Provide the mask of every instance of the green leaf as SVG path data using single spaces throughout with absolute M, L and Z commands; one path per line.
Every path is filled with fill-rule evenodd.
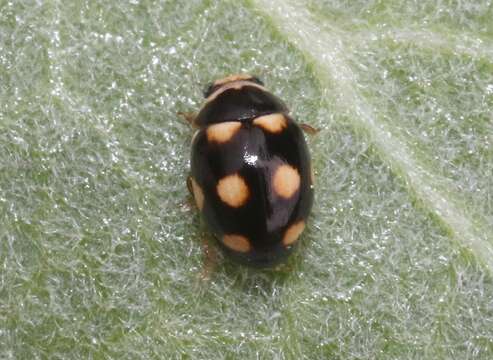
M 0 352 L 5 359 L 130 358 L 239 358 L 424 359 L 453 358 L 491 359 L 493 355 L 493 224 L 493 115 L 493 5 L 489 2 L 308 1 L 252 0 L 247 2 L 189 1 L 0 2 Z M 316 172 L 316 204 L 300 249 L 282 269 L 266 271 L 246 269 L 224 258 L 206 284 L 197 280 L 202 267 L 202 239 L 207 236 L 196 211 L 189 206 L 186 184 L 192 130 L 175 114 L 199 108 L 203 89 L 212 79 L 236 72 L 255 73 L 291 107 L 294 117 L 322 130 L 308 140 Z

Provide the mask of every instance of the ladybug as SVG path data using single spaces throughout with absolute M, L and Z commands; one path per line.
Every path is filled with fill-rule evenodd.
M 205 221 L 226 253 L 244 264 L 260 267 L 271 266 L 286 258 L 294 249 L 300 236 L 304 229 L 312 206 L 314 194 L 313 179 L 309 152 L 301 129 L 315 130 L 307 125 L 300 125 L 291 117 L 284 102 L 267 90 L 258 78 L 249 75 L 239 74 L 216 80 L 204 93 L 205 100 L 197 115 L 190 120 L 198 129 L 192 138 L 191 155 L 191 173 L 188 179 L 188 186 Z

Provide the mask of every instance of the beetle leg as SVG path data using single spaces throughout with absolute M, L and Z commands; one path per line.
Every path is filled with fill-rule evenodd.
M 196 117 L 197 114 L 194 112 L 178 112 L 177 114 L 189 123 L 190 125 L 195 126 L 194 121 Z
M 186 183 L 189 194 L 186 201 L 183 205 L 183 208 L 185 208 L 189 210 L 192 210 L 196 208 L 197 207 L 196 204 L 194 196 L 193 191 L 191 180 L 191 175 L 189 175 L 188 177 L 187 175 Z
M 300 126 L 304 132 L 310 135 L 314 135 L 318 133 L 320 130 L 309 125 L 304 123 L 301 123 Z
M 190 195 L 194 196 L 193 195 L 193 190 L 191 180 L 192 179 L 191 175 L 189 175 L 186 180 L 187 187 L 190 193 Z
M 208 240 L 204 238 L 203 243 L 203 252 L 204 260 L 202 270 L 200 274 L 200 280 L 204 281 L 206 282 L 210 280 L 211 275 L 219 262 L 219 255 L 216 247 Z

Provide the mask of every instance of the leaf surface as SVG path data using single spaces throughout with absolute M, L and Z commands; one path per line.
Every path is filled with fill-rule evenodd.
M 491 2 L 425 1 L 413 4 L 390 1 L 246 1 L 185 1 L 1 2 L 0 14 L 0 353 L 6 358 L 125 358 L 356 359 L 459 358 L 489 359 L 493 356 L 492 211 L 492 116 L 493 94 Z M 203 262 L 201 239 L 207 235 L 195 210 L 189 207 L 186 185 L 192 130 L 176 116 L 178 111 L 193 111 L 201 105 L 203 88 L 212 80 L 237 71 L 256 74 L 289 105 L 295 118 L 322 130 L 308 140 L 316 172 L 316 204 L 299 250 L 280 271 L 248 270 L 224 259 L 205 285 L 197 280 Z

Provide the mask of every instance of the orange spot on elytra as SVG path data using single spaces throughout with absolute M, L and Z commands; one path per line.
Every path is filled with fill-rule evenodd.
M 299 237 L 303 231 L 305 227 L 305 222 L 301 220 L 291 225 L 286 231 L 283 238 L 283 243 L 286 247 L 294 243 Z
M 225 246 L 232 250 L 239 252 L 244 252 L 242 253 L 249 252 L 251 249 L 251 245 L 249 241 L 245 236 L 234 234 L 227 234 L 229 235 L 224 235 L 222 240 Z
M 287 127 L 287 123 L 286 119 L 284 115 L 280 113 L 271 114 L 262 116 L 257 118 L 253 121 L 254 125 L 260 126 L 263 129 L 271 133 L 280 133 L 283 129 Z
M 274 174 L 273 179 L 273 187 L 275 192 L 280 196 L 287 199 L 294 195 L 295 192 L 299 189 L 301 180 L 298 171 L 292 166 L 287 164 L 283 164 L 277 168 Z
M 221 200 L 230 206 L 236 208 L 241 206 L 245 204 L 249 197 L 249 190 L 247 185 L 244 179 L 238 174 L 233 174 L 225 177 L 220 180 L 217 185 L 217 192 Z
M 230 140 L 238 131 L 241 127 L 241 122 L 235 121 L 224 122 L 215 124 L 208 127 L 206 132 L 207 134 L 207 138 L 209 142 L 224 143 Z

